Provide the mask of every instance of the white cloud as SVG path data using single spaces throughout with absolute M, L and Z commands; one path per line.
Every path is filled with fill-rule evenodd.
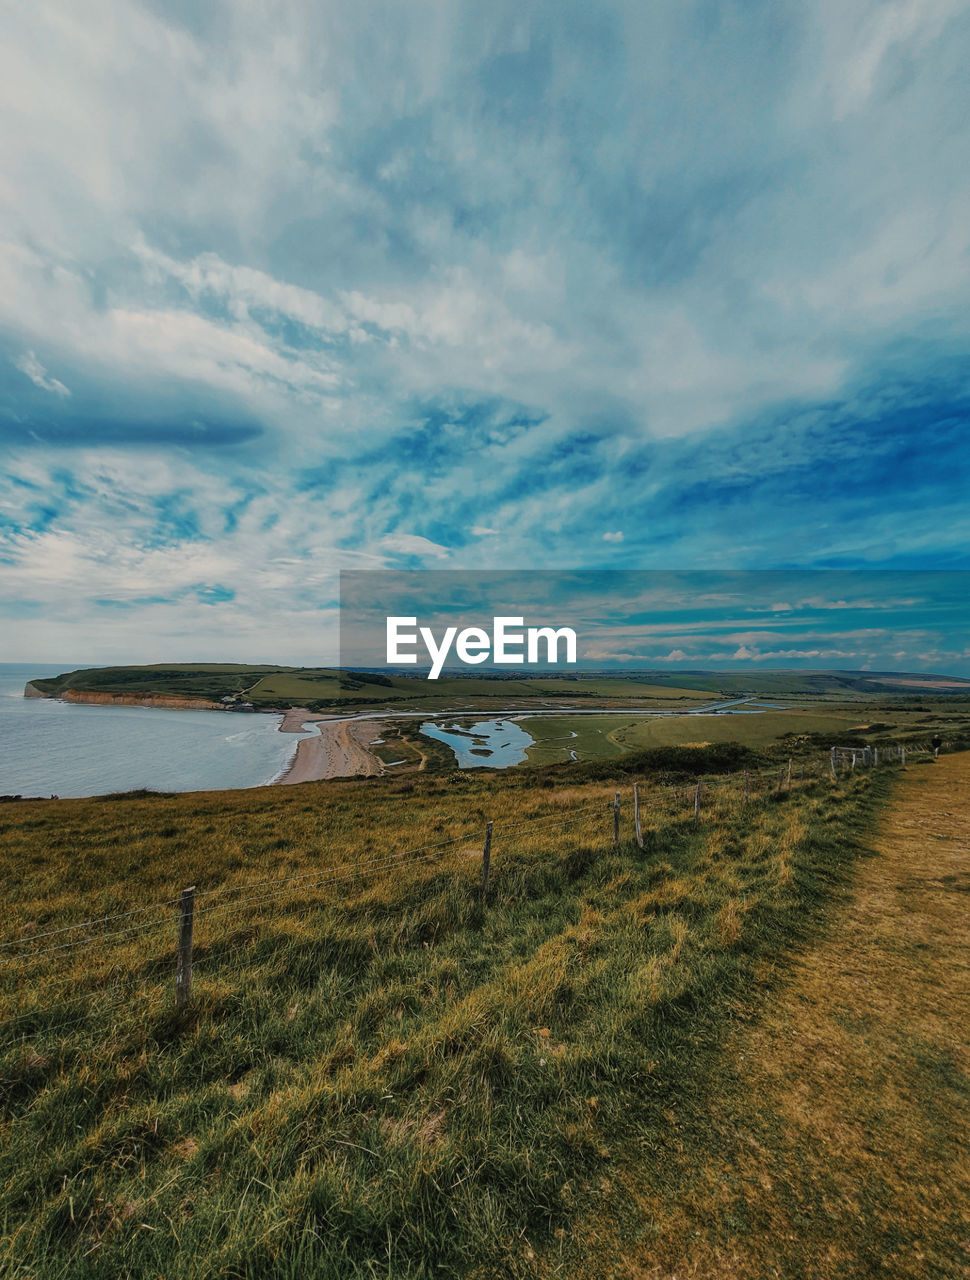
M 48 376 L 47 371 L 36 357 L 33 351 L 28 351 L 14 361 L 15 366 L 29 378 L 37 387 L 62 397 L 70 396 L 71 392 L 62 382 L 55 378 Z
M 149 279 L 164 280 L 166 276 L 178 281 L 194 299 L 199 299 L 209 294 L 228 304 L 234 316 L 239 320 L 248 319 L 250 310 L 266 311 L 322 332 L 343 333 L 349 328 L 347 312 L 316 292 L 278 280 L 267 273 L 244 266 L 231 266 L 214 253 L 202 254 L 186 262 L 181 262 L 148 245 L 143 236 L 133 244 L 133 251 L 143 265 Z
M 3 584 L 10 597 L 112 590 L 137 594 L 150 577 L 178 592 L 195 572 L 249 582 L 227 614 L 252 636 L 255 616 L 290 617 L 284 597 L 328 580 L 337 562 L 397 563 L 400 556 L 477 566 L 604 561 L 622 539 L 647 562 L 754 563 L 778 554 L 848 559 L 965 553 L 967 526 L 959 494 L 893 513 L 825 510 L 805 496 L 820 455 L 840 483 L 851 460 L 901 434 L 898 387 L 867 397 L 868 439 L 861 444 L 830 411 L 863 384 L 885 386 L 885 351 L 932 373 L 941 353 L 963 351 L 970 331 L 966 61 L 957 0 L 825 0 L 771 21 L 745 5 L 710 38 L 690 5 L 621 3 L 543 25 L 530 12 L 431 0 L 382 9 L 379 41 L 367 13 L 313 0 L 206 7 L 95 0 L 81 7 L 43 0 L 11 8 L 0 53 L 0 320 L 18 369 L 52 397 L 44 407 L 62 442 L 103 403 L 134 428 L 156 410 L 189 427 L 211 410 L 259 426 L 257 484 L 242 446 L 214 461 L 187 447 L 102 466 L 38 444 L 33 462 L 42 492 L 60 467 L 75 468 L 83 498 L 31 531 L 30 490 L 1 498 L 25 522 Z M 824 627 L 808 633 L 778 604 L 772 632 L 748 630 L 753 620 L 648 625 L 616 638 L 624 653 L 651 635 L 680 662 L 704 633 L 728 655 L 825 652 Z M 721 492 L 799 471 L 798 500 L 769 496 L 743 515 L 719 510 Z M 492 401 L 528 406 L 521 421 L 462 425 L 459 409 Z M 168 535 L 159 510 L 188 490 L 201 534 Z M 316 498 L 301 485 L 335 459 L 340 487 Z M 702 432 L 711 467 L 677 439 Z M 676 499 L 712 488 L 686 521 Z M 223 513 L 249 501 L 234 528 L 219 528 Z M 455 420 L 437 421 L 428 405 L 455 404 Z M 394 531 L 428 527 L 441 541 Z
M 593 647 L 584 651 L 581 656 L 584 660 L 595 661 L 605 661 L 610 662 L 614 661 L 625 662 L 637 660 L 643 660 L 643 655 L 619 651 L 604 647 Z
M 762 662 L 768 660 L 807 660 L 853 659 L 859 656 L 858 652 L 829 648 L 760 650 L 741 645 L 736 651 L 713 652 L 706 655 L 704 661 L 745 661 Z
M 457 388 L 539 404 L 556 424 L 645 437 L 683 436 L 800 396 L 834 396 L 852 372 L 860 338 L 928 310 L 944 331 L 965 332 L 968 241 L 963 130 L 939 131 L 935 97 L 949 81 L 929 60 L 958 0 L 826 3 L 766 38 L 754 19 L 723 35 L 730 53 L 716 63 L 681 5 L 618 6 L 614 19 L 627 53 L 615 66 L 578 69 L 578 47 L 566 21 L 549 40 L 544 101 L 602 101 L 605 85 L 635 107 L 618 117 L 607 155 L 596 137 L 597 177 L 584 187 L 567 155 L 583 155 L 582 111 L 514 132 L 495 126 L 474 87 L 499 49 L 527 58 L 533 43 L 527 19 L 511 44 L 505 20 L 487 10 L 422 3 L 387 18 L 387 43 L 361 41 L 359 22 L 333 22 L 330 7 L 296 1 L 283 15 L 240 5 L 217 37 L 124 0 L 93 0 L 82 17 L 62 5 L 40 4 L 10 24 L 0 59 L 1 104 L 16 112 L 17 127 L 0 134 L 0 168 L 16 197 L 0 227 L 14 247 L 1 293 L 13 331 L 77 360 L 123 371 L 134 347 L 138 376 L 183 377 L 217 393 L 250 397 L 279 434 L 329 443 L 338 425 L 319 401 L 342 391 L 374 432 L 394 431 L 393 399 Z M 610 166 L 623 155 L 637 215 L 624 211 Z M 279 322 L 303 325 L 322 341 L 289 350 Z M 890 98 L 879 95 L 889 67 L 902 56 L 912 59 Z M 836 147 L 825 145 L 836 90 L 835 116 L 855 122 Z M 676 76 L 661 51 L 672 46 L 683 61 Z M 669 129 L 669 120 L 693 121 L 693 135 Z
M 887 0 L 876 6 L 854 0 L 823 4 L 820 14 L 830 40 L 828 53 L 832 65 L 830 87 L 834 119 L 840 120 L 865 108 L 875 93 L 878 80 L 886 64 L 894 53 L 921 54 L 939 36 L 950 19 L 960 14 L 963 8 L 959 0 Z
M 409 534 L 391 534 L 382 538 L 378 545 L 386 551 L 409 556 L 429 557 L 433 559 L 447 559 L 451 553 L 450 549 L 434 542 L 422 536 Z

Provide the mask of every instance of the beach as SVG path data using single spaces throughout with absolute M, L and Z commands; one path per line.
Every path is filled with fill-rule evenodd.
M 382 775 L 385 771 L 382 762 L 368 748 L 370 742 L 382 736 L 383 725 L 372 719 L 351 720 L 312 713 L 305 709 L 291 708 L 286 712 L 279 728 L 280 732 L 299 733 L 310 722 L 319 730 L 316 736 L 301 739 L 293 759 L 286 771 L 276 780 L 278 784 L 293 784 L 334 778 Z

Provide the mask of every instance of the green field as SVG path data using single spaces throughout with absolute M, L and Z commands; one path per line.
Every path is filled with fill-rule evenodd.
M 228 695 L 251 703 L 258 709 L 305 705 L 312 709 L 392 707 L 401 709 L 411 703 L 430 710 L 462 706 L 499 710 L 542 702 L 559 703 L 614 700 L 664 706 L 705 700 L 708 695 L 697 690 L 623 678 L 581 677 L 571 674 L 558 678 L 527 678 L 443 677 L 433 682 L 420 677 L 386 676 L 321 668 L 286 668 L 224 664 L 174 664 L 143 667 L 121 667 L 84 670 L 30 682 L 41 692 L 55 696 L 69 690 L 83 692 L 201 698 L 217 702 Z
M 300 668 L 234 664 L 161 664 L 152 666 L 86 669 L 31 682 L 39 691 L 54 697 L 69 691 L 130 696 L 159 696 L 206 699 L 216 703 L 228 697 L 264 710 L 303 705 L 313 710 L 404 709 L 412 705 L 428 711 L 461 709 L 493 711 L 548 705 L 634 705 L 657 709 L 676 709 L 678 705 L 749 695 L 782 696 L 800 706 L 838 699 L 842 704 L 903 696 L 915 703 L 934 693 L 915 694 L 904 685 L 872 684 L 878 673 L 772 672 L 720 673 L 716 672 L 617 674 L 567 672 L 557 676 L 447 676 L 433 682 L 419 676 L 379 675 L 322 668 Z M 970 697 L 970 682 L 963 682 L 963 697 Z
M 520 721 L 521 726 L 535 738 L 535 745 L 527 749 L 528 763 L 536 765 L 567 762 L 572 758 L 570 753 L 575 751 L 577 760 L 611 759 L 622 754 L 624 749 L 612 738 L 614 733 L 631 723 L 630 716 L 602 714 L 604 715 L 560 716 L 552 717 L 530 716 Z
M 805 749 L 805 739 L 823 738 L 833 744 L 846 736 L 886 743 L 926 740 L 938 728 L 944 736 L 962 738 L 970 732 L 970 719 L 960 703 L 940 700 L 933 710 L 894 710 L 891 715 L 884 704 L 860 703 L 845 707 L 829 702 L 813 708 L 794 707 L 783 711 L 766 711 L 754 714 L 634 716 L 619 714 L 544 717 L 532 715 L 521 720 L 521 726 L 535 738 L 535 744 L 527 750 L 529 765 L 540 765 L 567 762 L 574 751 L 576 760 L 600 760 L 651 747 L 737 742 L 756 749 L 769 748 L 787 742 L 796 753 Z M 873 733 L 866 729 L 869 723 L 878 726 Z
M 556 1270 L 571 1223 L 601 1210 L 614 1167 L 668 1141 L 672 1114 L 685 1106 L 700 1119 L 717 1071 L 717 1047 L 737 1010 L 764 1000 L 774 968 L 817 926 L 844 882 L 894 770 L 831 783 L 819 752 L 807 783 L 779 794 L 772 761 L 722 747 L 717 755 L 683 750 L 544 771 L 414 776 L 239 792 L 7 804 L 0 809 L 0 858 L 9 888 L 5 902 L 0 1187 L 5 1225 L 0 1271 L 11 1276 L 62 1277 L 521 1277 L 580 1273 Z M 188 883 L 198 885 L 194 1000 L 183 1014 L 172 1009 L 175 898 Z M 693 824 L 691 793 L 671 784 L 717 767 L 747 768 L 754 795 L 746 806 L 739 772 L 708 778 L 700 825 Z M 630 838 L 630 781 L 640 776 L 647 836 L 642 851 Z M 489 900 L 479 896 L 484 821 L 495 821 Z M 612 849 L 612 796 L 618 785 L 625 799 L 621 845 Z

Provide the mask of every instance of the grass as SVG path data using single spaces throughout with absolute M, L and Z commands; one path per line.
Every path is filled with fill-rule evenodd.
M 707 787 L 703 824 L 694 826 L 684 791 L 645 782 L 647 847 L 611 846 L 613 780 L 575 770 L 433 775 L 242 792 L 5 805 L 0 817 L 0 859 L 9 873 L 5 939 L 23 939 L 6 953 L 35 955 L 0 966 L 8 1016 L 21 1018 L 0 1059 L 4 1241 L 0 1267 L 11 1276 L 515 1277 L 542 1274 L 567 1228 L 595 1213 L 624 1143 L 655 1151 L 671 1141 L 670 1109 L 710 1088 L 711 1058 L 738 1007 L 753 1008 L 774 965 L 802 943 L 846 880 L 888 776 L 812 782 L 781 797 L 767 788 L 745 808 L 738 777 Z M 102 926 L 103 943 L 36 955 L 65 937 L 92 941 L 97 931 L 38 936 L 101 915 L 175 897 L 187 882 L 199 885 L 195 1000 L 183 1015 L 171 1009 L 174 907 Z M 339 869 L 395 850 L 449 840 L 454 844 L 366 872 Z M 479 892 L 481 829 L 495 819 L 490 902 L 483 908 Z M 244 884 L 298 875 L 306 878 L 273 897 Z
M 530 766 L 566 762 L 574 751 L 578 760 L 603 760 L 654 747 L 739 742 L 756 750 L 789 748 L 796 753 L 817 752 L 825 745 L 842 741 L 871 742 L 878 745 L 902 742 L 925 742 L 937 727 L 948 741 L 961 744 L 970 734 L 970 721 L 961 702 L 955 699 L 935 701 L 931 708 L 893 708 L 880 701 L 841 706 L 792 707 L 779 711 L 769 710 L 755 714 L 700 714 L 649 716 L 614 714 L 544 717 L 531 715 L 520 722 L 536 741 L 527 751 Z
M 808 710 L 793 709 L 746 714 L 643 718 L 629 723 L 615 733 L 616 742 L 626 750 L 655 746 L 738 741 L 757 749 L 769 746 L 789 735 L 823 734 L 827 736 L 840 733 L 858 722 L 858 712 L 831 710 Z
M 80 670 L 30 682 L 41 692 L 58 696 L 70 690 L 135 696 L 149 694 L 218 701 L 228 695 L 251 702 L 258 708 L 303 705 L 313 708 L 383 706 L 413 703 L 433 709 L 469 702 L 494 709 L 560 700 L 616 699 L 668 706 L 679 702 L 704 700 L 706 693 L 643 680 L 565 674 L 562 678 L 536 677 L 507 678 L 476 675 L 457 677 L 446 675 L 432 683 L 425 679 L 341 671 L 328 668 L 290 668 L 236 664 L 160 664 L 151 666 L 117 667 Z
M 906 693 L 906 683 L 876 682 L 877 673 L 840 672 L 664 672 L 618 673 L 563 671 L 555 676 L 523 672 L 517 679 L 504 672 L 487 675 L 481 672 L 460 676 L 449 673 L 434 683 L 422 678 L 336 670 L 332 668 L 298 668 L 263 665 L 198 663 L 84 669 L 30 682 L 41 692 L 55 697 L 70 691 L 143 697 L 147 695 L 200 699 L 218 703 L 225 697 L 252 703 L 258 710 L 306 704 L 311 710 L 420 707 L 423 711 L 464 708 L 487 711 L 565 704 L 638 706 L 667 709 L 718 698 L 754 694 L 816 701 L 838 698 L 845 703 L 872 701 L 874 694 L 888 700 Z M 968 696 L 957 690 L 946 696 L 955 699 Z M 970 682 L 960 686 L 970 692 Z
M 409 769 L 413 768 L 422 769 L 427 767 L 430 752 L 425 750 L 425 744 L 429 741 L 420 735 L 412 725 L 390 721 L 382 727 L 380 737 L 384 740 L 368 748 L 385 764 L 397 761 L 403 761 L 402 768 Z
M 970 992 L 966 980 L 968 863 L 965 812 L 970 793 L 970 757 L 965 752 L 904 773 L 873 837 L 873 854 L 857 866 L 852 896 L 837 906 L 811 947 L 790 956 L 771 977 L 770 998 L 753 1008 L 746 1002 L 735 1007 L 731 1025 L 708 1057 L 703 1089 L 678 1092 L 658 1147 L 641 1141 L 633 1124 L 618 1146 L 599 1205 L 571 1223 L 570 1237 L 545 1250 L 542 1274 L 637 1279 L 670 1274 L 757 1280 L 765 1276 L 826 1277 L 891 1275 L 899 1280 L 964 1276 L 970 1266 L 970 1056 Z
M 629 716 L 603 714 L 599 715 L 563 716 L 551 717 L 531 716 L 521 721 L 521 725 L 535 740 L 535 744 L 527 749 L 528 762 L 534 766 L 569 761 L 573 750 L 579 760 L 615 758 L 624 752 L 613 738 L 614 731 L 632 723 Z

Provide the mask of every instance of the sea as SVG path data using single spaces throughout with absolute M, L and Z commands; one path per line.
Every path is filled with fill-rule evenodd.
M 272 782 L 286 770 L 302 734 L 280 733 L 281 716 L 262 713 L 239 713 L 76 704 L 46 699 L 24 699 L 26 681 L 77 669 L 84 664 L 0 664 L 0 795 L 82 797 L 143 788 L 174 792 L 251 787 Z

